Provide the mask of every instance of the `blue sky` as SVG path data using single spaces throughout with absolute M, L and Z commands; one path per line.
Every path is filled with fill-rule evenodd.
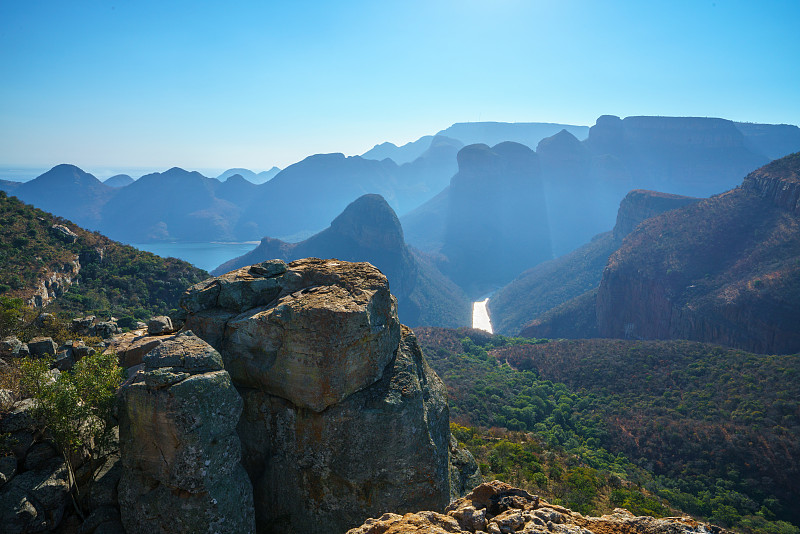
M 742 121 L 800 124 L 800 1 L 734 1 L 493 0 L 229 2 L 176 1 L 146 2 L 0 0 L 0 165 L 50 166 L 68 161 L 88 170 L 126 167 L 220 169 L 238 166 L 259 170 L 287 165 L 315 152 L 362 153 L 382 140 L 401 144 L 462 121 L 534 121 L 592 125 L 600 114 L 710 116 Z

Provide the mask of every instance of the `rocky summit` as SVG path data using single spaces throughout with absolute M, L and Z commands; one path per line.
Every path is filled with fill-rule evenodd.
M 452 447 L 446 396 L 443 384 L 426 362 L 412 331 L 398 323 L 396 299 L 390 294 L 386 277 L 370 264 L 308 258 L 287 264 L 277 259 L 246 267 L 192 286 L 181 301 L 186 314 L 185 326 L 218 350 L 225 367 L 243 400 L 243 412 L 236 429 L 242 445 L 242 463 L 253 485 L 256 524 L 258 532 L 343 532 L 386 510 L 441 509 L 479 479 L 477 465 L 468 453 Z
M 347 534 L 446 534 L 473 533 L 506 534 L 517 532 L 531 534 L 699 534 L 724 534 L 728 532 L 716 526 L 702 524 L 688 517 L 655 519 L 651 517 L 638 517 L 619 507 L 609 514 L 598 517 L 586 517 L 561 506 L 550 504 L 527 492 L 497 480 L 477 487 L 468 495 L 450 504 L 444 514 L 428 511 L 400 515 L 393 513 L 387 513 L 376 519 L 368 519 L 362 526 L 350 530 Z

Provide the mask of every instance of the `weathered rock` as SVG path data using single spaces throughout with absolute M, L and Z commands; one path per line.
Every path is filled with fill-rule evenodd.
M 173 326 L 170 317 L 166 316 L 157 316 L 150 319 L 147 326 L 148 334 L 153 335 L 165 334 L 169 333 L 173 331 Z
M 114 353 L 118 356 L 120 365 L 125 369 L 141 364 L 145 355 L 160 344 L 167 338 L 160 336 L 156 337 L 143 335 L 139 332 L 128 332 L 115 337 L 111 341 L 105 349 Z
M 226 360 L 226 367 L 237 386 L 258 388 L 291 401 L 295 405 L 319 412 L 379 379 L 399 342 L 400 332 L 395 300 L 391 295 L 385 277 L 369 264 L 308 259 L 293 262 L 290 269 L 277 276 L 262 278 L 263 267 L 246 267 L 219 277 L 206 287 L 190 289 L 185 301 L 187 312 L 198 307 L 212 287 L 220 287 L 216 300 L 218 308 L 205 313 L 199 310 L 187 318 L 186 326 L 215 346 L 215 340 Z M 270 273 L 280 272 L 272 263 Z M 219 314 L 224 310 L 241 313 Z
M 12 433 L 22 431 L 33 430 L 35 427 L 35 420 L 32 415 L 32 412 L 35 407 L 35 400 L 28 398 L 20 401 L 15 404 L 11 411 L 3 415 L 2 419 L 0 419 L 0 433 Z
M 80 318 L 73 319 L 71 325 L 71 329 L 76 333 L 86 335 L 90 334 L 96 320 L 96 316 L 93 315 Z
M 449 462 L 450 476 L 450 499 L 455 500 L 465 495 L 474 487 L 483 482 L 479 467 L 477 462 L 470 452 L 465 447 L 460 447 L 455 437 L 451 433 L 449 442 L 450 458 Z
M 19 339 L 15 336 L 8 336 L 0 341 L 0 358 L 18 357 L 20 349 L 23 346 Z
M 9 456 L 0 456 L 0 488 L 17 473 L 18 462 L 15 456 L 11 455 Z
M 64 350 L 58 352 L 53 363 L 53 367 L 61 371 L 67 371 L 71 370 L 76 362 L 72 350 Z
M 116 334 L 121 333 L 121 330 L 117 324 L 114 320 L 107 321 L 97 322 L 92 329 L 92 333 L 102 339 L 108 339 L 112 337 Z
M 243 268 L 190 288 L 181 304 L 187 312 L 186 326 L 220 349 L 226 366 L 243 397 L 245 408 L 237 429 L 242 440 L 243 463 L 254 484 L 256 520 L 260 532 L 341 532 L 361 522 L 363 518 L 393 508 L 407 511 L 424 507 L 442 509 L 450 499 L 449 418 L 443 384 L 427 364 L 411 331 L 399 324 L 386 278 L 371 265 L 310 258 L 289 263 L 273 262 Z
M 118 494 L 117 489 L 121 475 L 122 465 L 118 455 L 113 455 L 105 459 L 105 463 L 94 474 L 95 479 L 90 487 L 88 497 L 88 503 L 91 509 L 96 509 L 105 506 L 117 506 L 118 502 Z
M 121 523 L 119 510 L 115 507 L 111 506 L 102 506 L 94 509 L 86 518 L 81 525 L 78 534 L 96 534 L 101 526 L 109 523 L 119 527 L 118 530 L 110 532 L 124 532 L 123 527 Z
M 26 454 L 23 469 L 26 471 L 39 469 L 51 459 L 56 457 L 58 453 L 50 443 L 43 442 L 33 444 Z
M 57 344 L 49 337 L 35 337 L 28 342 L 27 345 L 31 356 L 35 357 L 52 356 L 56 355 Z
M 402 516 L 389 512 L 377 519 L 369 519 L 361 526 L 350 530 L 347 534 L 471 533 L 510 534 L 514 532 L 550 534 L 554 533 L 567 534 L 726 534 L 725 529 L 700 523 L 688 517 L 656 519 L 649 517 L 637 517 L 623 509 L 615 509 L 613 513 L 599 517 L 587 517 L 560 506 L 550 504 L 524 491 L 498 481 L 494 481 L 477 486 L 469 495 L 450 504 L 444 514 L 429 512 L 410 513 Z
M 54 458 L 45 463 L 41 469 L 29 471 L 16 475 L 0 489 L 0 523 L 5 534 L 19 534 L 54 530 L 62 519 L 68 498 L 68 481 L 67 470 L 62 460 Z
M 120 445 L 122 473 L 118 489 L 122 521 L 128 533 L 177 532 L 254 532 L 254 525 L 251 483 L 240 463 L 241 450 L 235 427 L 242 409 L 242 402 L 222 364 L 222 359 L 214 349 L 190 332 L 185 332 L 164 341 L 144 357 L 144 380 L 130 384 L 123 389 L 123 407 L 120 414 Z
M 68 243 L 73 243 L 78 239 L 78 235 L 67 227 L 63 225 L 56 224 L 51 227 L 51 229 L 56 236 Z

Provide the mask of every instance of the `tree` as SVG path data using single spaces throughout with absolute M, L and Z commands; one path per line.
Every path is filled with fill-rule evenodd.
M 85 357 L 76 364 L 72 372 L 63 372 L 53 379 L 48 359 L 25 358 L 21 363 L 23 385 L 36 401 L 34 415 L 43 424 L 65 461 L 69 475 L 69 484 L 76 510 L 81 514 L 81 492 L 75 477 L 74 459 L 81 450 L 88 456 L 89 465 L 94 467 L 98 460 L 105 457 L 112 447 L 114 425 L 112 412 L 115 401 L 115 392 L 122 380 L 122 369 L 118 366 L 116 354 L 110 353 L 106 354 L 97 353 Z M 91 475 L 89 484 L 94 480 Z

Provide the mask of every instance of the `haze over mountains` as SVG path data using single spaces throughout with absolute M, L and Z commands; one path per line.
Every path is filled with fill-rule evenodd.
M 121 176 L 104 183 L 73 165 L 59 165 L 28 183 L 1 182 L 0 187 L 23 200 L 127 243 L 179 242 L 235 242 L 263 240 L 261 247 L 271 244 L 270 253 L 291 258 L 321 250 L 359 260 L 328 225 L 352 209 L 347 207 L 365 195 L 379 195 L 403 225 L 395 230 L 397 261 L 389 262 L 407 274 L 391 276 L 398 286 L 410 287 L 407 272 L 425 273 L 425 280 L 452 282 L 472 300 L 504 286 L 531 268 L 541 276 L 555 268 L 572 272 L 580 262 L 591 266 L 591 274 L 576 269 L 569 291 L 556 291 L 562 304 L 579 295 L 578 289 L 595 287 L 605 258 L 619 246 L 620 232 L 591 241 L 594 236 L 614 227 L 620 200 L 633 189 L 650 189 L 664 194 L 648 198 L 708 197 L 736 186 L 744 176 L 785 151 L 800 150 L 800 130 L 796 126 L 736 123 L 722 119 L 674 117 L 617 117 L 605 115 L 590 128 L 559 124 L 527 123 L 460 123 L 401 147 L 385 143 L 359 156 L 317 153 L 279 171 L 275 168 L 260 174 L 234 167 L 214 179 L 178 168 L 146 175 L 132 182 Z M 528 306 L 518 306 L 515 318 L 504 318 L 502 291 L 490 306 L 502 331 L 511 332 L 536 316 L 522 317 Z M 435 312 L 436 317 L 462 318 L 463 296 L 439 299 L 447 313 Z M 406 304 L 406 315 L 426 322 L 424 311 L 411 312 Z M 518 281 L 512 288 L 531 287 L 530 282 Z M 341 248 L 322 247 L 323 242 L 337 242 Z M 537 265 L 557 257 L 560 263 Z M 455 296 L 452 286 L 445 293 Z

